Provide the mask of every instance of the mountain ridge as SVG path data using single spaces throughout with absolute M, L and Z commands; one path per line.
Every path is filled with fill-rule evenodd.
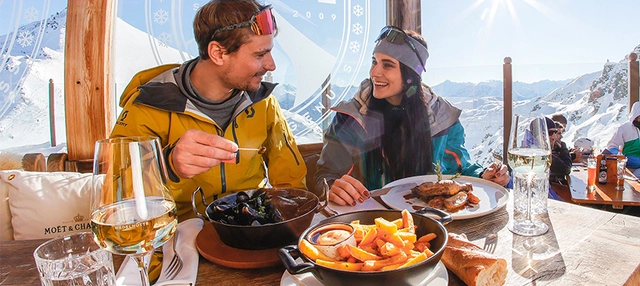
M 0 75 L 0 82 L 13 82 L 22 86 L 5 113 L 0 112 L 0 141 L 2 150 L 49 142 L 48 95 L 48 81 L 52 78 L 55 84 L 56 133 L 60 142 L 66 136 L 64 124 L 64 39 L 63 34 L 66 9 L 53 15 L 43 24 L 30 23 L 19 28 L 18 33 L 33 33 L 44 26 L 45 36 L 40 47 L 28 47 L 16 42 L 12 48 L 11 56 L 3 58 L 5 69 Z M 513 106 L 514 113 L 537 113 L 547 115 L 559 112 L 564 114 L 569 120 L 564 140 L 570 147 L 575 139 L 585 137 L 593 138 L 601 145 L 606 144 L 616 127 L 628 119 L 628 64 L 628 53 L 620 61 L 604 63 L 601 71 L 590 73 L 566 80 L 546 80 L 534 83 L 513 82 L 514 99 Z M 434 91 L 450 101 L 463 110 L 460 120 L 465 128 L 467 147 L 472 157 L 483 165 L 492 162 L 491 152 L 502 152 L 502 116 L 503 106 L 501 81 L 490 81 L 475 83 L 446 81 L 433 87 Z M 149 40 L 145 33 L 118 19 L 116 23 L 115 44 L 115 58 L 121 59 L 116 77 L 116 93 L 119 94 L 134 73 L 157 64 L 152 53 L 131 52 L 142 51 Z M 298 143 L 322 141 L 322 127 L 317 122 L 317 106 L 313 104 L 295 114 L 287 109 L 293 107 L 296 90 L 293 85 L 280 84 L 274 95 L 278 98 L 289 124 L 303 129 L 306 133 L 297 139 Z M 184 55 L 172 48 L 160 46 L 157 54 L 162 62 L 182 62 Z M 9 69 L 21 65 L 28 66 L 29 74 L 19 84 L 12 80 Z M 333 86 L 335 94 L 346 94 L 345 98 L 351 98 L 358 87 L 345 87 Z M 633 51 L 640 55 L 640 44 Z M 0 98 L 0 103 L 6 102 L 7 98 Z

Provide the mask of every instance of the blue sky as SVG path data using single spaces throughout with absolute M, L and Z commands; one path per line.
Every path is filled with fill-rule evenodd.
M 438 84 L 444 80 L 476 82 L 484 80 L 501 78 L 503 58 L 508 55 L 513 59 L 514 80 L 528 82 L 546 79 L 568 79 L 582 74 L 599 70 L 607 60 L 619 61 L 640 43 L 640 31 L 637 18 L 637 0 L 562 0 L 544 1 L 522 0 L 422 0 L 422 32 L 429 44 L 430 57 L 427 63 L 427 73 L 423 77 L 427 83 Z M 41 13 L 51 14 L 65 8 L 66 0 L 0 0 L 0 35 L 4 35 L 13 28 L 12 19 L 17 19 L 17 12 L 21 8 L 22 25 L 26 23 L 24 11 L 32 6 Z M 316 10 L 323 9 L 331 0 L 312 1 L 292 0 L 273 0 L 275 7 L 279 3 Z M 384 13 L 377 9 L 372 15 L 371 38 L 372 42 L 383 24 Z M 126 0 L 128 5 L 144 7 L 145 3 L 152 5 L 172 5 L 173 1 L 163 0 Z M 385 8 L 381 0 L 372 0 L 372 6 Z M 191 19 L 185 19 L 184 30 L 190 30 Z M 138 25 L 144 25 L 144 17 L 138 17 Z M 327 29 L 316 29 L 320 37 Z M 361 72 L 365 76 L 369 66 L 364 66 Z M 194 2 L 193 6 L 202 1 L 179 1 L 183 3 Z M 118 12 L 125 16 L 129 8 Z M 127 15 L 130 19 L 135 19 L 136 15 Z M 363 65 L 368 65 L 369 61 L 365 60 Z
M 422 1 L 422 32 L 429 43 L 431 56 L 428 62 L 428 72 L 426 77 L 439 78 L 438 72 L 449 72 L 451 78 L 465 77 L 474 82 L 497 72 L 501 77 L 503 58 L 509 55 L 513 61 L 514 80 L 529 82 L 544 79 L 568 79 L 587 72 L 600 70 L 607 60 L 618 62 L 640 44 L 640 33 L 638 17 L 638 2 L 634 0 L 599 1 L 595 0 L 557 0 L 547 1 L 505 0 L 489 1 L 459 0 L 453 1 Z M 468 67 L 486 67 L 486 75 L 481 72 L 464 76 L 469 68 L 472 73 L 477 69 Z

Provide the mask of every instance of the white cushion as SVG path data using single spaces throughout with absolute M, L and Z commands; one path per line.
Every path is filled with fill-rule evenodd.
M 2 179 L 9 187 L 9 206 L 11 214 L 11 222 L 13 229 L 13 236 L 15 240 L 30 239 L 51 238 L 76 232 L 90 231 L 90 198 L 92 173 L 56 172 L 0 171 Z
M 9 184 L 5 182 L 6 178 L 9 174 L 6 172 L 0 172 L 0 235 L 0 241 L 13 240 L 13 229 L 11 223 L 11 216 L 8 199 L 9 188 Z

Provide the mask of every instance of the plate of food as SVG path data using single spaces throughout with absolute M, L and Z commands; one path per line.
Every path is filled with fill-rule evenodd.
M 397 188 L 393 188 L 386 194 L 379 197 L 390 207 L 397 210 L 407 209 L 416 210 L 429 206 L 443 210 L 451 214 L 454 220 L 466 219 L 478 217 L 494 212 L 506 205 L 509 198 L 509 193 L 505 188 L 493 182 L 479 178 L 464 176 L 460 176 L 454 179 L 445 179 L 439 180 L 437 175 L 424 175 L 401 179 L 387 184 L 383 188 L 398 186 Z M 409 183 L 415 183 L 417 187 L 405 187 Z

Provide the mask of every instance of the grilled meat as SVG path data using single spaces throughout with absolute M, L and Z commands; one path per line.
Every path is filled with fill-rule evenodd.
M 444 206 L 448 209 L 457 209 L 461 208 L 465 206 L 467 202 L 467 193 L 465 192 L 458 192 L 458 193 L 444 200 Z
M 447 211 L 448 212 L 455 212 L 466 207 L 467 203 L 476 204 L 479 202 L 479 198 L 472 193 L 473 187 L 471 183 L 466 183 L 462 184 L 451 180 L 442 180 L 438 182 L 425 182 L 411 189 L 414 196 L 428 203 L 429 206 Z
M 412 188 L 412 192 L 416 197 L 425 198 L 443 195 L 447 196 L 451 196 L 456 194 L 462 191 L 466 192 L 474 190 L 471 183 L 461 184 L 452 180 L 442 180 L 438 182 L 425 182 L 416 187 Z

